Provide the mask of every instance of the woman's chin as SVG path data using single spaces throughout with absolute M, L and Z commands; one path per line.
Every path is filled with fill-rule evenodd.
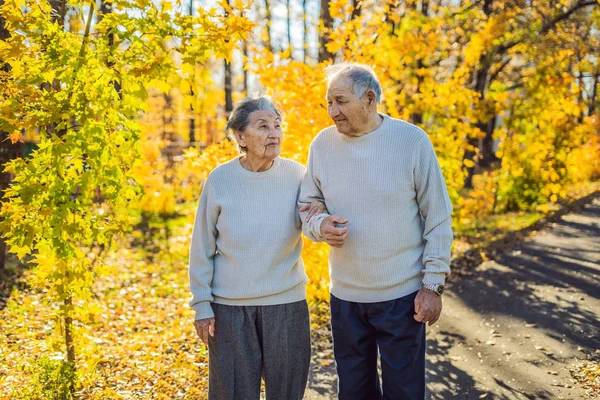
M 265 155 L 273 159 L 280 155 L 280 146 L 268 146 L 265 152 Z

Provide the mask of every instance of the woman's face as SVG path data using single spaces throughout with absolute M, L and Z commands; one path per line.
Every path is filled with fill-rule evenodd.
M 244 132 L 237 132 L 236 135 L 239 145 L 247 148 L 247 156 L 253 158 L 271 160 L 276 158 L 280 153 L 282 137 L 281 119 L 274 110 L 261 110 L 252 112 L 249 116 L 250 122 Z

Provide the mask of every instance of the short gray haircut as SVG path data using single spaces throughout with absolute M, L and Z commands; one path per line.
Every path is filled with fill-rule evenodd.
M 238 102 L 229 117 L 226 126 L 227 135 L 229 139 L 237 143 L 238 151 L 243 154 L 247 154 L 247 148 L 240 146 L 234 134 L 236 132 L 245 132 L 250 122 L 250 113 L 257 111 L 274 111 L 280 119 L 282 117 L 281 112 L 274 104 L 270 96 L 262 95 L 263 96 L 249 97 Z
M 373 90 L 376 96 L 376 102 L 380 103 L 382 92 L 381 85 L 377 76 L 373 69 L 367 65 L 356 63 L 350 63 L 344 62 L 344 63 L 332 65 L 325 68 L 326 80 L 329 86 L 334 79 L 341 77 L 349 78 L 350 84 L 350 88 L 357 97 L 362 98 L 369 90 Z

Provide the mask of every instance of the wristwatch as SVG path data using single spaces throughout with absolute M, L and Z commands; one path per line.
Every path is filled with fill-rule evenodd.
M 423 284 L 423 287 L 434 292 L 435 293 L 439 296 L 440 296 L 443 294 L 444 290 L 444 285 L 438 284 Z

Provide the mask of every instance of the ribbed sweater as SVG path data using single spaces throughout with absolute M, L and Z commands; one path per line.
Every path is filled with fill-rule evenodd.
M 452 239 L 451 218 L 452 208 L 439 164 L 428 135 L 421 129 L 407 122 L 382 115 L 383 121 L 377 129 L 360 137 L 349 137 L 338 132 L 335 126 L 324 129 L 315 138 L 310 146 L 307 173 L 302 184 L 299 204 L 305 204 L 315 199 L 323 200 L 330 214 L 348 219 L 348 234 L 342 248 L 331 247 L 329 260 L 331 284 L 331 293 L 342 300 L 365 303 L 392 300 L 415 292 L 424 284 L 443 284 L 450 271 L 449 267 Z M 327 214 L 319 214 L 303 225 L 304 233 L 313 241 L 322 241 L 320 226 Z
M 189 275 L 192 297 L 189 304 L 196 312 L 196 319 L 214 317 L 210 302 L 231 305 L 263 305 L 284 304 L 306 299 L 305 286 L 308 281 L 300 255 L 302 250 L 301 227 L 297 205 L 300 185 L 306 169 L 296 162 L 278 157 L 270 168 L 263 172 L 251 172 L 242 167 L 238 157 L 212 170 L 206 180 L 197 209 L 191 241 L 189 264 Z

